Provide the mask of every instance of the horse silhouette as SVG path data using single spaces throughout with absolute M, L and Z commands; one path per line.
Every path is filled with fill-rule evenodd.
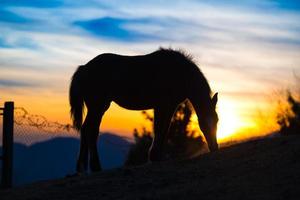
M 217 101 L 217 92 L 211 99 L 211 89 L 206 79 L 200 70 L 188 55 L 182 52 L 169 49 L 160 49 L 147 55 L 127 56 L 108 53 L 99 55 L 91 60 L 85 65 L 79 67 L 72 77 L 69 94 L 69 98 L 71 109 L 71 117 L 75 128 L 81 132 L 80 137 L 80 149 L 77 164 L 77 172 L 81 173 L 86 171 L 88 167 L 88 158 L 91 171 L 97 171 L 101 170 L 97 148 L 97 141 L 101 120 L 103 115 L 113 101 L 123 108 L 134 110 L 154 109 L 154 132 L 155 136 L 149 152 L 149 157 L 150 161 L 160 161 L 162 158 L 163 147 L 165 142 L 172 117 L 178 105 L 182 102 L 188 99 L 192 104 L 198 117 L 198 122 L 208 144 L 210 151 L 214 151 L 218 149 L 216 137 L 217 125 L 218 117 L 215 109 Z M 83 114 L 84 104 L 87 108 L 87 114 L 83 123 Z

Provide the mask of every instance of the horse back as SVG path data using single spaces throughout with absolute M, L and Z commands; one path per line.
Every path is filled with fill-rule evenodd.
M 155 52 L 151 54 L 140 56 L 126 56 L 114 54 L 101 54 L 86 64 L 90 85 L 96 88 L 106 95 L 112 100 L 127 108 L 132 109 L 132 106 L 125 106 L 128 104 L 136 105 L 136 107 L 143 109 L 152 107 L 156 104 L 172 101 L 182 101 L 187 97 L 187 93 L 193 84 L 192 81 L 199 71 L 198 67 L 183 56 L 175 52 L 167 55 L 165 52 Z M 139 106 L 140 102 L 144 102 L 143 105 Z

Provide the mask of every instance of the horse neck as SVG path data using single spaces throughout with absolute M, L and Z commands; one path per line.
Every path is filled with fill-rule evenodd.
M 202 87 L 197 84 L 198 85 L 193 86 L 189 96 L 189 100 L 190 100 L 198 116 L 199 117 L 203 116 L 207 116 L 210 112 L 212 108 L 211 101 L 210 92 L 209 88 L 207 89 L 206 87 Z

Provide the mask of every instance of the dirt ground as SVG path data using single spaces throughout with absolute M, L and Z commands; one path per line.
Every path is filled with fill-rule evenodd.
M 220 149 L 218 152 L 206 154 L 194 159 L 179 161 L 172 161 L 150 164 L 138 167 L 117 169 L 98 173 L 92 175 L 40 182 L 22 187 L 5 190 L 0 191 L 0 200 L 13 199 L 35 200 L 60 199 L 64 200 L 71 199 L 77 200 L 90 199 L 244 199 L 300 199 L 300 137 L 292 136 L 286 137 L 279 137 L 257 140 L 243 143 Z

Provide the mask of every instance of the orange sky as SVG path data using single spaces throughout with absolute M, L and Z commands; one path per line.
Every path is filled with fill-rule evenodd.
M 250 102 L 243 100 L 248 98 L 246 97 L 242 97 L 235 99 L 233 99 L 219 92 L 219 100 L 217 108 L 220 120 L 218 126 L 218 135 L 219 141 L 227 141 L 260 135 L 276 129 L 273 118 L 269 119 L 268 123 L 265 127 L 261 127 L 260 120 L 266 120 L 258 118 L 258 111 L 264 111 L 272 108 L 266 107 L 265 104 L 271 104 L 268 100 L 267 95 L 261 98 L 251 99 Z M 68 103 L 67 92 L 60 94 L 54 94 L 50 92 L 40 91 L 23 90 L 19 91 L 14 91 L 14 95 L 13 95 L 7 91 L 7 95 L 12 98 L 0 99 L 3 101 L 15 100 L 15 107 L 23 107 L 27 109 L 30 114 L 37 114 L 45 116 L 50 121 L 56 121 L 64 124 L 71 123 L 69 116 L 69 107 Z M 107 131 L 126 136 L 132 136 L 134 127 L 139 129 L 145 126 L 150 129 L 150 124 L 145 121 L 140 111 L 130 111 L 120 107 L 116 104 L 112 103 L 110 108 L 105 114 L 101 126 L 101 131 L 105 132 Z M 192 119 L 194 128 L 199 131 L 196 114 Z M 265 118 L 272 116 L 272 114 L 268 113 Z M 259 110 L 263 104 L 264 109 Z M 6 96 L 4 92 L 2 90 L 2 95 Z M 256 101 L 253 103 L 253 99 Z
M 300 74 L 300 42 L 299 38 L 300 16 L 298 4 L 277 1 L 256 1 L 252 2 L 220 1 L 171 1 L 138 1 L 134 3 L 107 1 L 95 1 L 91 4 L 86 2 L 62 4 L 52 4 L 49 0 L 36 5 L 30 1 L 23 1 L 13 4 L 8 1 L 0 7 L 0 103 L 9 100 L 15 101 L 17 106 L 25 107 L 30 113 L 42 115 L 53 121 L 70 124 L 68 98 L 69 80 L 78 65 L 84 64 L 97 55 L 108 52 L 130 55 L 146 54 L 156 50 L 161 46 L 184 50 L 192 55 L 196 63 L 205 75 L 208 80 L 213 91 L 219 93 L 218 111 L 220 119 L 219 128 L 219 138 L 231 139 L 262 134 L 276 129 L 271 111 L 274 107 L 274 92 L 280 90 L 294 87 L 294 74 Z M 142 115 L 136 111 L 128 111 L 113 104 L 104 117 L 100 130 L 113 132 L 123 135 L 131 135 L 133 129 L 141 127 L 144 123 Z M 264 115 L 257 117 L 260 112 Z

